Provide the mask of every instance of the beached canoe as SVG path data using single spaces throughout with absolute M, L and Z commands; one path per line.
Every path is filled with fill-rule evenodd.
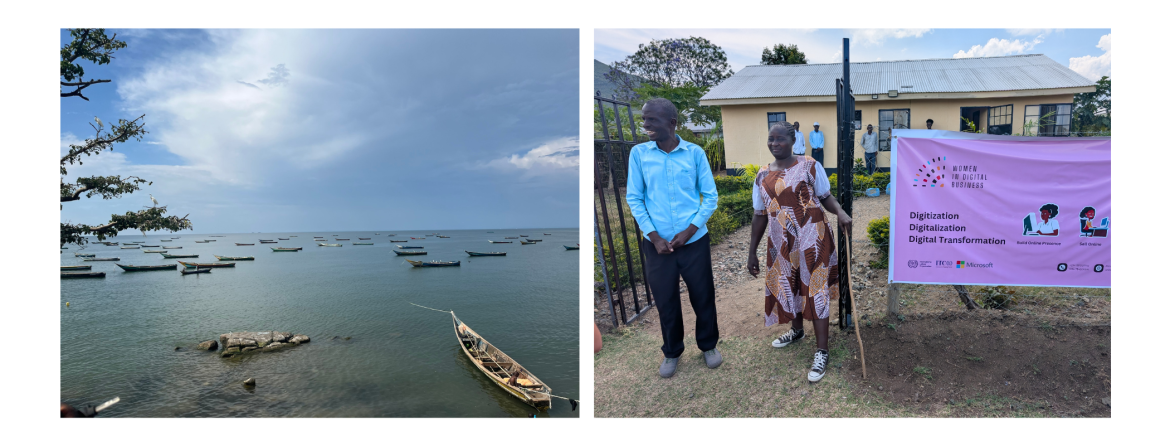
M 88 262 L 93 261 L 120 261 L 120 258 L 116 257 L 112 257 L 114 258 L 88 258 L 84 260 Z
M 405 251 L 393 250 L 396 254 L 397 255 L 401 256 L 422 255 L 426 255 L 428 251 Z
M 344 246 L 341 244 L 336 244 L 322 243 L 318 243 L 319 246 L 324 247 L 339 247 Z
M 506 256 L 507 252 L 480 252 L 464 251 L 471 256 Z
M 289 248 L 275 247 L 273 248 L 269 248 L 274 252 L 295 252 L 300 251 L 304 248 L 296 247 L 298 248 Z
M 579 250 L 579 245 L 577 246 L 571 246 L 563 245 L 566 250 Z
M 527 370 L 493 345 L 465 324 L 451 311 L 453 325 L 461 348 L 470 361 L 493 382 L 501 388 L 530 406 L 540 410 L 547 410 L 551 408 L 551 389 Z
M 354 242 L 353 245 L 374 245 L 374 243 L 368 243 L 358 242 Z
M 212 269 L 208 268 L 197 268 L 195 269 L 184 269 L 180 270 L 181 275 L 210 273 Z
M 495 241 L 489 240 L 489 243 L 514 243 L 510 241 Z
M 182 255 L 178 254 L 174 255 L 164 253 L 162 254 L 163 258 L 171 259 L 176 258 L 198 258 L 199 255 L 195 254 L 186 255 Z
M 178 265 L 173 264 L 161 265 L 154 265 L 142 266 L 128 265 L 116 264 L 120 268 L 127 272 L 145 271 L 164 270 L 176 270 Z
M 449 267 L 453 266 L 456 267 L 460 266 L 461 262 L 459 261 L 416 261 L 407 259 L 406 261 L 415 267 Z
M 177 261 L 181 264 L 187 268 L 215 268 L 234 267 L 236 263 L 196 263 Z
M 236 246 L 253 246 L 256 244 L 252 243 L 235 243 Z
M 145 250 L 142 252 L 147 253 L 166 253 L 169 251 L 165 250 Z
M 240 257 L 226 256 L 222 256 L 214 255 L 218 260 L 223 261 L 253 261 L 255 260 L 254 256 L 244 256 Z
M 89 270 L 93 267 L 90 265 L 76 265 L 74 266 L 61 266 L 61 271 L 74 271 Z
M 106 274 L 105 272 L 61 272 L 61 279 L 82 278 L 104 278 Z
M 395 245 L 400 249 L 422 249 L 425 247 L 421 246 L 413 246 Z
M 75 257 L 96 257 L 96 254 L 91 254 L 93 253 L 88 254 L 82 253 L 75 253 Z

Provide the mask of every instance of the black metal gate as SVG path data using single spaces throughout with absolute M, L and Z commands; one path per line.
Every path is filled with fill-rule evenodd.
M 630 324 L 654 305 L 645 276 L 644 262 L 645 258 L 640 249 L 641 232 L 629 211 L 625 198 L 625 186 L 630 149 L 647 138 L 638 136 L 630 103 L 600 97 L 595 95 L 596 126 L 594 146 L 594 164 L 596 268 L 604 281 L 609 310 L 614 326 L 618 326 L 619 314 L 621 323 Z
M 843 77 L 836 80 L 836 90 L 838 145 L 837 150 L 837 199 L 842 208 L 847 214 L 852 215 L 852 201 L 853 195 L 852 174 L 855 133 L 854 127 L 855 109 L 855 99 L 850 88 L 849 59 L 849 38 L 844 38 L 843 43 Z M 847 262 L 846 251 L 851 240 L 851 234 L 840 233 L 838 238 L 839 280 L 839 328 L 846 329 L 852 321 L 852 314 L 849 302 L 851 295 L 850 282 L 846 262 Z

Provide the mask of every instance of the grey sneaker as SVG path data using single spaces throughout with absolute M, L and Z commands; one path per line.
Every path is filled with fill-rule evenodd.
M 828 351 L 819 349 L 815 353 L 812 367 L 808 375 L 808 379 L 812 384 L 822 379 L 825 374 L 828 355 Z
M 660 366 L 659 373 L 662 378 L 668 378 L 672 377 L 675 373 L 677 369 L 679 358 L 665 358 Z
M 803 338 L 804 334 L 803 330 L 798 331 L 791 329 L 772 342 L 772 346 L 776 348 L 784 347 Z
M 705 362 L 708 367 L 712 369 L 716 368 L 720 366 L 722 362 L 722 357 L 720 353 L 715 347 L 710 350 L 703 352 Z

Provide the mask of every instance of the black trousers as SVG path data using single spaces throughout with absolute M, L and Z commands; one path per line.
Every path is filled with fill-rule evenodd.
M 709 235 L 705 235 L 698 240 L 677 249 L 671 254 L 661 255 L 650 241 L 643 238 L 641 248 L 646 255 L 646 275 L 659 315 L 663 341 L 662 351 L 667 358 L 679 358 L 684 350 L 683 338 L 684 334 L 679 277 L 686 283 L 692 307 L 696 315 L 696 340 L 699 348 L 704 351 L 714 349 L 719 339 Z
M 824 162 L 824 149 L 819 149 L 813 148 L 815 149 L 811 149 L 811 157 L 823 166 Z
M 872 175 L 876 168 L 877 160 L 877 152 L 871 153 L 865 153 L 865 160 L 867 167 L 868 175 Z

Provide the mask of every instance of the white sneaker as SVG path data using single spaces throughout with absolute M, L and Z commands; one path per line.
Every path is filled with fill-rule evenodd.
M 826 364 L 828 356 L 828 351 L 819 349 L 815 353 L 812 368 L 808 374 L 808 380 L 813 383 L 817 382 L 822 379 L 826 371 Z

